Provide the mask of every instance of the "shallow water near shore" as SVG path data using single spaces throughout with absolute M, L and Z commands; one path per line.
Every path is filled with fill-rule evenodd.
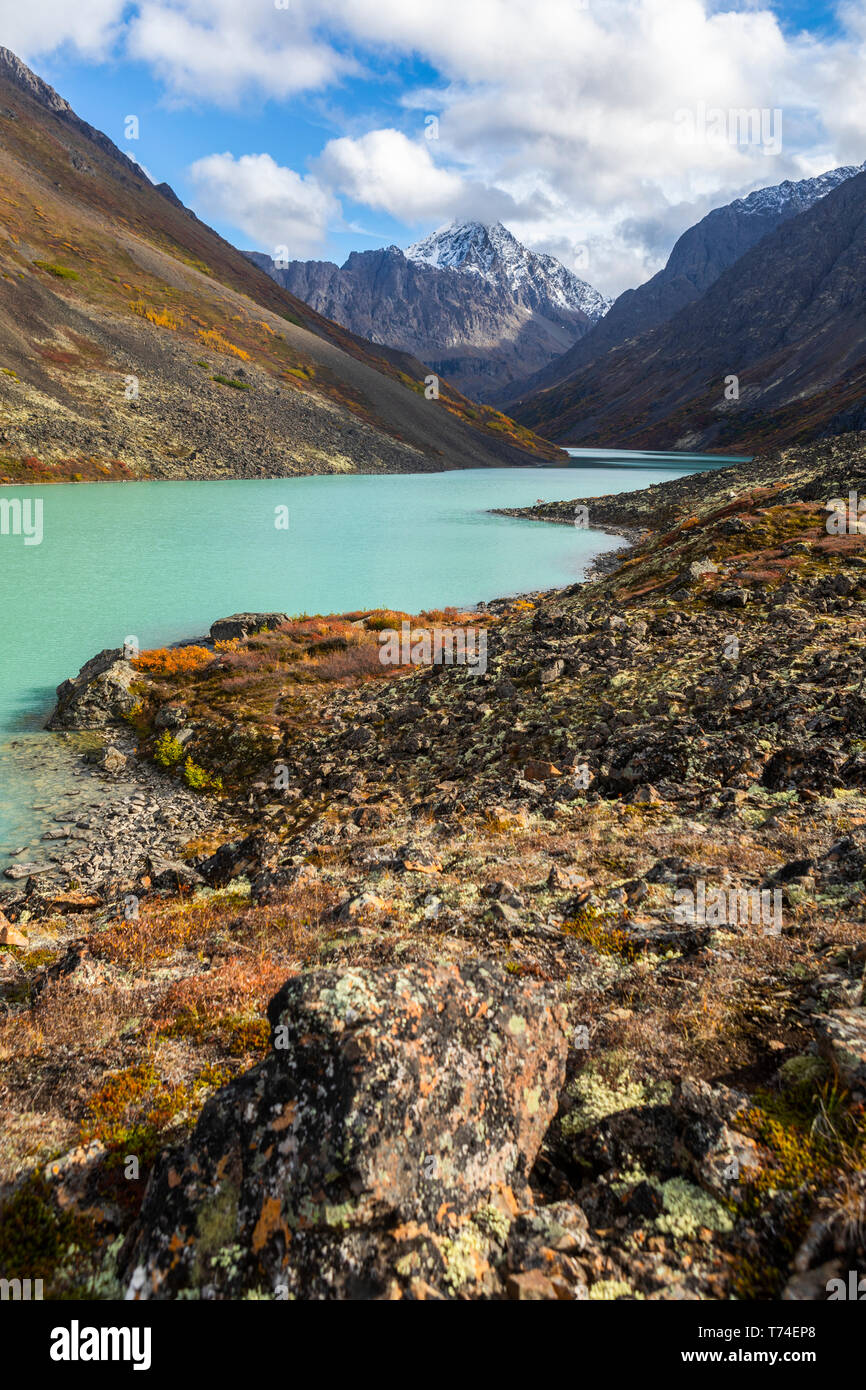
M 575 450 L 573 467 L 482 470 L 413 475 L 310 477 L 212 482 L 147 482 L 2 489 L 3 498 L 42 498 L 42 543 L 25 545 L 23 536 L 0 535 L 0 866 L 19 848 L 29 860 L 56 811 L 57 798 L 84 785 L 96 797 L 102 784 L 85 774 L 71 746 L 43 730 L 58 684 L 96 653 L 135 635 L 143 649 L 205 634 L 215 619 L 237 611 L 334 612 L 384 605 L 411 611 L 448 605 L 471 605 L 491 598 L 572 583 L 583 577 L 594 556 L 623 544 L 613 535 L 491 515 L 489 509 L 625 491 L 736 461 L 717 457 Z

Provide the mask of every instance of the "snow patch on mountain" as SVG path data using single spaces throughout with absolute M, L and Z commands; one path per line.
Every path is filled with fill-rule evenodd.
M 780 184 L 756 190 L 745 198 L 736 200 L 729 205 L 733 209 L 754 214 L 780 213 L 793 207 L 798 211 L 804 211 L 825 196 L 840 184 L 866 170 L 866 162 L 859 166 L 843 166 L 830 170 L 819 176 L 796 181 L 786 180 Z
M 493 286 L 506 289 L 518 299 L 522 299 L 543 311 L 545 305 L 553 310 L 580 311 L 596 322 L 606 313 L 612 302 L 550 255 L 532 252 L 524 246 L 499 222 L 489 226 L 476 221 L 458 220 L 445 225 L 406 249 L 405 254 L 408 260 L 439 270 L 450 269 L 477 276 Z

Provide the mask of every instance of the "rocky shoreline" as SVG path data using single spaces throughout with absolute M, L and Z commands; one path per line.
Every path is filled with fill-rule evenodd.
M 28 1210 L 58 1236 L 56 1258 L 20 1243 L 19 1258 L 49 1279 L 52 1295 L 143 1298 L 823 1300 L 847 1270 L 863 1267 L 866 1202 L 866 743 L 866 536 L 827 526 L 829 499 L 866 489 L 863 439 L 854 435 L 611 499 L 587 499 L 591 524 L 642 532 L 584 583 L 459 614 L 236 615 L 221 638 L 136 659 L 109 652 L 61 697 L 60 723 L 101 719 L 136 742 L 138 763 L 176 798 L 183 826 L 164 831 L 172 863 L 136 863 L 130 873 L 135 916 L 106 912 L 109 872 L 98 904 L 45 899 L 36 879 L 3 906 L 12 935 L 3 953 L 0 1074 L 9 1122 L 0 1150 L 0 1265 Z M 424 664 L 382 669 L 378 633 L 404 621 L 486 629 L 486 669 Z M 87 1256 L 70 1272 L 59 1253 L 74 1218 Z M 51 1038 L 64 1037 L 64 1076 L 52 1062 Z M 561 520 L 577 502 L 528 513 Z
M 2 874 L 7 883 L 0 891 L 0 903 L 9 910 L 18 896 L 37 893 L 47 899 L 75 885 L 87 893 L 117 898 L 157 860 L 176 860 L 182 846 L 194 836 L 201 836 L 226 823 L 214 807 L 188 791 L 172 786 L 150 765 L 136 760 L 134 738 L 116 730 L 93 768 L 88 766 L 93 752 L 80 755 L 82 787 L 59 793 L 60 804 L 51 815 L 51 826 L 40 837 L 45 851 L 35 860 L 31 846 L 15 854 Z

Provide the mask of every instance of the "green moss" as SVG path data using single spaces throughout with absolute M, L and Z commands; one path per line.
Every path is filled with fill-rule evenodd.
M 224 1067 L 206 1066 L 187 1084 L 172 1085 L 162 1079 L 151 1060 L 111 1074 L 88 1103 L 88 1112 L 80 1130 L 83 1144 L 97 1138 L 109 1151 L 106 1161 L 107 1168 L 121 1167 L 127 1154 L 135 1154 L 144 1166 L 151 1164 L 164 1146 L 166 1131 L 184 1117 L 191 1123 L 200 1108 L 207 1090 L 225 1083 L 231 1076 Z
M 250 899 L 251 893 L 251 883 L 247 876 L 242 875 L 233 879 L 223 887 L 217 888 L 211 888 L 204 886 L 196 889 L 193 895 L 193 902 L 205 901 L 236 903 L 240 904 Z
M 88 1224 L 67 1212 L 59 1212 L 55 1207 L 50 1186 L 42 1174 L 37 1172 L 27 1177 L 15 1190 L 0 1209 L 0 1277 L 9 1279 L 39 1278 L 50 1279 L 68 1247 L 90 1232 Z
M 487 1204 L 474 1213 L 473 1220 L 486 1234 L 494 1239 L 500 1244 L 504 1244 L 510 1230 L 511 1222 L 508 1215 L 492 1204 Z
M 221 374 L 216 374 L 211 377 L 217 383 L 234 389 L 247 391 L 253 389 L 251 384 L 232 378 L 227 377 Z
M 187 786 L 196 791 L 221 791 L 223 787 L 222 779 L 210 773 L 187 756 L 183 769 L 184 780 Z
M 214 1195 L 200 1207 L 197 1219 L 195 1256 L 193 1266 L 193 1282 L 197 1284 L 209 1279 L 213 1267 L 223 1260 L 223 1266 L 231 1275 L 236 1273 L 240 1250 L 234 1243 L 238 1225 L 238 1190 L 233 1184 L 224 1181 Z
M 451 1291 L 457 1293 L 461 1287 L 475 1278 L 477 1257 L 483 1256 L 485 1251 L 484 1241 L 477 1226 L 467 1223 L 454 1239 L 446 1239 L 442 1241 L 440 1248 L 445 1266 L 444 1282 Z
M 182 1011 L 168 1024 L 159 1029 L 162 1037 L 187 1038 L 199 1044 L 215 1041 L 222 1052 L 231 1056 L 243 1057 L 251 1054 L 266 1055 L 270 1034 L 268 1020 L 249 1013 L 235 1013 L 214 1017 L 194 1009 L 187 1009 Z
M 56 1273 L 53 1297 L 65 1301 L 119 1301 L 124 1299 L 125 1287 L 119 1277 L 117 1263 L 119 1254 L 124 1242 L 124 1236 L 120 1235 L 107 1246 L 99 1250 L 89 1250 L 76 1244 L 67 1247 L 63 1261 Z
M 780 1081 L 783 1091 L 796 1107 L 813 1105 L 817 1089 L 829 1076 L 829 1068 L 826 1062 L 821 1058 L 807 1054 L 803 1054 L 791 1058 L 780 1067 Z
M 50 965 L 59 958 L 59 950 L 51 948 L 41 948 L 27 953 L 21 957 L 21 963 L 24 969 L 29 972 L 36 972 Z
M 71 269 L 62 265 L 41 260 L 36 260 L 32 263 L 56 278 L 75 281 L 79 279 L 78 273 Z

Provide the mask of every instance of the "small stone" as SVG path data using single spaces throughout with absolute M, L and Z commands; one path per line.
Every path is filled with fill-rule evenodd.
M 79 890 L 70 890 L 51 899 L 50 907 L 59 912 L 65 913 L 77 911 L 84 911 L 99 908 L 102 904 L 102 899 L 98 896 L 85 893 Z
M 739 586 L 734 586 L 715 591 L 711 596 L 712 605 L 720 608 L 729 607 L 746 607 L 750 600 L 749 590 Z
M 509 1275 L 506 1286 L 509 1299 L 521 1301 L 534 1301 L 557 1300 L 558 1296 L 552 1281 L 537 1269 L 527 1271 Z
M 408 872 L 415 872 L 428 874 L 439 873 L 442 869 L 442 864 L 428 851 L 412 846 L 407 846 L 400 853 L 400 862 L 403 869 Z
M 719 572 L 719 567 L 713 562 L 709 560 L 695 561 L 689 565 L 688 574 L 691 581 L 698 581 L 706 575 L 715 574 Z
M 38 876 L 52 871 L 54 866 L 50 864 L 33 863 L 27 862 L 13 865 L 3 871 L 7 878 L 15 880 Z
M 550 684 L 556 682 L 563 674 L 565 670 L 565 660 L 558 658 L 539 671 L 539 680 L 542 685 Z
M 627 798 L 627 804 L 655 804 L 660 803 L 662 799 L 654 787 L 650 784 L 645 784 L 635 788 Z
M 575 867 L 555 864 L 551 867 L 547 880 L 547 887 L 553 891 L 573 891 L 590 886 L 591 881 L 580 873 Z
M 10 946 L 24 948 L 28 946 L 28 938 L 7 920 L 1 912 L 0 914 L 0 945 Z
M 346 903 L 339 913 L 341 917 L 351 919 L 363 916 L 370 912 L 386 910 L 387 905 L 383 899 L 371 892 L 365 892 Z
M 846 1009 L 835 1010 L 828 1014 L 818 1016 L 815 1020 L 819 1049 L 832 1066 L 841 1083 L 852 1091 L 866 1089 L 866 1008 L 860 1006 Z
M 524 767 L 523 776 L 526 781 L 544 781 L 563 776 L 561 772 L 553 763 L 541 760 L 530 760 Z
M 493 904 L 492 911 L 494 918 L 499 921 L 512 928 L 520 925 L 521 919 L 519 911 L 507 902 L 498 901 Z

